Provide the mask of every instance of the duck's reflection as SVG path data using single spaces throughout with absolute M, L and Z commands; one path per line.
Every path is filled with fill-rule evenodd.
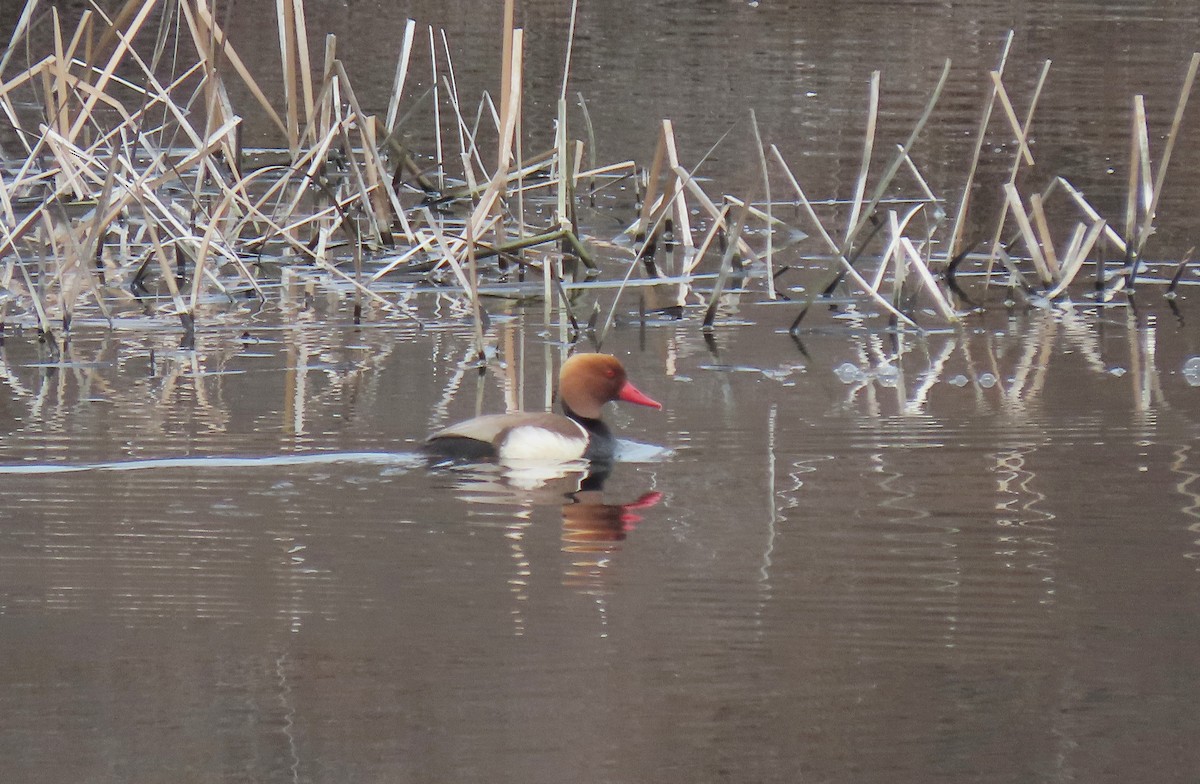
M 446 470 L 453 476 L 456 493 L 460 499 L 475 504 L 513 506 L 522 510 L 520 516 L 524 517 L 532 507 L 560 506 L 561 512 L 561 551 L 569 557 L 564 568 L 565 584 L 589 590 L 596 589 L 616 553 L 621 550 L 630 534 L 643 519 L 641 512 L 657 505 L 664 495 L 659 491 L 647 490 L 634 500 L 615 504 L 603 488 L 614 466 L 582 461 L 555 465 L 508 463 L 437 465 L 434 470 Z
M 654 506 L 662 499 L 662 493 L 655 491 L 644 492 L 635 502 L 616 504 L 607 502 L 601 490 L 582 490 L 571 495 L 569 502 L 562 505 L 562 549 L 570 559 L 564 570 L 564 583 L 592 593 L 602 587 L 606 572 L 614 556 L 622 547 L 628 536 L 643 519 L 637 512 Z
M 571 495 L 569 502 L 562 506 L 563 531 L 562 536 L 564 552 L 577 553 L 610 553 L 643 519 L 637 512 L 654 506 L 662 499 L 662 492 L 648 491 L 633 502 L 621 504 L 606 503 L 602 490 L 582 490 Z

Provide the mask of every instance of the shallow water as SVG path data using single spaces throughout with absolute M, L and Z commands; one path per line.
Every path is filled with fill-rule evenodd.
M 640 386 L 666 404 L 664 413 L 617 408 L 611 418 L 625 436 L 675 451 L 619 464 L 601 488 L 579 492 L 577 475 L 535 481 L 490 470 L 430 470 L 414 454 L 418 439 L 448 419 L 501 408 L 523 378 L 526 405 L 543 400 L 546 355 L 559 356 L 536 320 L 513 319 L 497 329 L 498 343 L 512 347 L 511 374 L 463 368 L 470 336 L 457 329 L 419 333 L 399 325 L 275 328 L 267 311 L 248 342 L 238 330 L 202 331 L 197 355 L 169 351 L 165 334 L 79 333 L 67 361 L 46 368 L 31 341 L 10 337 L 3 354 L 7 394 L 0 451 L 0 606 L 4 766 L 11 781 L 154 781 L 190 770 L 191 780 L 608 780 L 1119 781 L 1131 772 L 1179 782 L 1197 767 L 1194 677 L 1200 546 L 1200 402 L 1182 369 L 1197 340 L 1166 311 L 1131 318 L 1125 309 L 990 316 L 965 332 L 901 338 L 844 328 L 807 335 L 803 352 L 780 330 L 778 305 L 745 309 L 756 325 L 718 329 L 713 354 L 691 322 L 660 321 L 620 328 L 605 348 L 623 357 Z
M 481 375 L 471 363 L 471 330 L 445 302 L 420 301 L 429 329 L 375 312 L 358 328 L 337 296 L 205 314 L 194 352 L 181 350 L 173 325 L 124 317 L 115 331 L 81 318 L 65 354 L 49 353 L 30 332 L 6 332 L 0 362 L 0 780 L 18 782 L 300 781 L 1192 782 L 1200 768 L 1197 662 L 1200 651 L 1200 377 L 1184 369 L 1200 352 L 1194 285 L 1171 307 L 1146 285 L 1137 303 L 988 311 L 957 331 L 889 333 L 857 307 L 813 313 L 798 344 L 785 333 L 797 306 L 730 294 L 710 341 L 701 334 L 699 310 L 639 322 L 632 302 L 603 348 L 621 357 L 639 386 L 666 409 L 611 408 L 610 423 L 639 446 L 602 483 L 486 468 L 431 469 L 417 452 L 424 435 L 456 419 L 513 405 L 542 408 L 564 346 L 537 306 L 523 312 L 492 303 L 496 358 Z M 1125 151 L 1128 97 L 1145 90 L 1155 127 L 1165 127 L 1200 24 L 1195 3 L 699 3 L 662 2 L 627 11 L 583 7 L 572 89 L 587 93 L 603 160 L 649 155 L 659 119 L 671 116 L 693 161 L 750 108 L 819 193 L 845 195 L 856 175 L 869 71 L 884 69 L 885 132 L 903 139 L 948 54 L 960 68 L 922 154 L 937 184 L 957 183 L 1001 39 L 1015 26 L 1013 66 L 1029 86 L 1044 56 L 1056 61 L 1041 114 L 1040 157 L 1117 203 L 1125 175 L 1106 170 Z M 311 5 L 310 30 L 360 36 L 342 51 L 355 78 L 380 87 L 363 101 L 384 101 L 403 17 L 410 13 L 473 45 L 455 61 L 464 94 L 492 85 L 498 22 L 469 3 Z M 1167 258 L 1194 243 L 1198 116 L 1193 105 L 1163 207 L 1158 250 Z M 531 40 L 531 108 L 547 111 L 558 89 L 566 3 L 524 3 Z M 758 176 L 744 132 L 706 167 L 732 191 Z M 235 36 L 264 29 L 244 2 Z

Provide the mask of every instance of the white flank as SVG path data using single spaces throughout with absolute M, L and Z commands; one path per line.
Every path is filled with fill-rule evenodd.
M 513 428 L 506 433 L 499 451 L 499 457 L 503 460 L 523 460 L 549 462 L 564 462 L 578 459 L 582 457 L 586 448 L 588 439 L 587 432 L 579 425 L 579 436 L 565 436 L 536 425 L 524 425 Z

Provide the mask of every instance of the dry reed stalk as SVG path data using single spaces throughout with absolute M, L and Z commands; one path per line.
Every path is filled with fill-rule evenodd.
M 1178 264 L 1165 293 L 1164 297 L 1170 300 L 1176 298 L 1176 290 L 1181 279 L 1187 267 L 1190 263 L 1196 249 L 1193 245 L 1184 255 Z
M 463 291 L 468 297 L 473 296 L 474 288 L 458 257 L 460 253 L 464 254 L 471 252 L 467 247 L 466 236 L 477 237 L 475 226 L 468 220 L 464 228 L 465 232 L 463 238 L 449 238 L 444 231 L 440 222 L 436 221 L 427 207 L 422 207 L 421 211 L 432 233 L 437 246 L 443 256 L 437 267 L 444 263 L 450 267 Z M 491 228 L 493 222 L 489 221 L 482 224 L 478 227 L 485 232 Z
M 507 96 L 508 100 L 501 105 L 501 141 L 500 154 L 496 171 L 468 220 L 471 224 L 471 235 L 475 237 L 483 236 L 481 230 L 484 224 L 490 222 L 492 210 L 497 206 L 506 183 L 513 155 L 513 145 L 522 97 L 521 80 L 523 57 L 523 30 L 518 28 L 513 31 L 512 52 L 513 61 L 507 70 L 509 85 Z
M 730 230 L 730 239 L 722 256 L 717 277 L 707 306 L 702 324 L 702 329 L 706 334 L 712 331 L 720 298 L 732 270 L 732 263 L 737 243 L 747 219 L 749 212 L 751 199 L 747 198 L 740 208 Z
M 1145 135 L 1144 123 L 1138 124 L 1138 102 L 1135 96 L 1131 115 L 1129 161 L 1129 167 L 1127 183 L 1123 243 L 1128 258 L 1132 254 L 1135 243 L 1134 233 L 1137 225 L 1138 203 L 1138 184 L 1139 172 L 1146 164 L 1140 152 L 1139 135 Z
M 990 76 L 993 83 L 994 93 L 1000 104 L 1017 140 L 1019 156 L 1023 158 L 1026 164 L 1032 168 L 1035 162 L 1027 143 L 1026 136 L 1027 130 L 1022 125 L 1017 116 L 1003 83 L 1001 73 L 997 71 L 991 71 Z
M 62 316 L 62 332 L 69 333 L 77 303 L 84 289 L 94 296 L 99 311 L 112 325 L 112 318 L 90 260 L 95 256 L 88 254 L 88 226 L 82 225 L 76 229 L 59 204 L 61 224 L 56 228 L 58 234 L 65 238 L 55 256 L 57 267 L 49 282 L 52 286 L 57 278 L 59 293 L 59 306 Z
M 764 209 L 760 209 L 751 204 L 749 208 L 748 218 L 757 218 L 772 227 L 792 228 L 787 223 L 776 217 L 770 216 L 768 212 Z M 724 201 L 737 207 L 741 207 L 744 203 L 743 200 L 731 195 L 724 195 Z
M 963 194 L 958 206 L 947 247 L 947 258 L 954 258 L 959 252 L 966 221 L 966 216 L 969 208 L 974 180 L 985 142 L 987 129 L 990 124 L 991 116 L 996 100 L 994 81 L 983 110 L 972 156 L 963 190 Z M 1014 37 L 1014 31 L 1010 30 L 1001 51 L 998 65 L 994 72 L 1003 76 Z
M 214 62 L 218 53 L 227 60 L 272 123 L 287 137 L 288 133 L 287 125 L 270 103 L 236 51 L 228 41 L 226 34 L 216 22 L 209 9 L 206 0 L 196 0 L 194 15 L 190 3 L 181 3 L 180 8 L 183 12 L 195 47 L 202 57 Z M 152 6 L 157 0 L 148 0 L 147 7 Z
M 169 96 L 196 71 L 204 70 L 205 62 L 198 61 L 176 75 L 175 79 L 164 87 L 157 78 L 153 66 L 146 63 L 128 38 L 119 30 L 113 33 L 127 46 L 127 55 L 140 69 L 148 84 L 144 87 L 120 76 L 112 76 L 110 81 L 145 97 L 143 105 L 131 115 L 120 102 L 103 90 L 98 88 L 85 79 L 68 74 L 72 89 L 83 92 L 119 111 L 128 123 L 132 117 L 144 117 L 152 107 L 162 104 L 166 113 L 170 114 L 184 129 L 190 129 L 186 108 L 179 107 Z M 101 72 L 94 67 L 73 59 L 70 64 L 82 66 L 84 73 L 99 76 Z M 154 131 L 140 122 L 142 135 L 147 135 Z M 111 130 L 104 136 L 112 136 L 116 131 Z M 192 130 L 193 144 L 196 135 Z
M 126 27 L 128 22 L 139 9 L 141 5 L 141 0 L 127 0 L 114 17 L 108 16 L 106 12 L 96 4 L 91 3 L 104 22 L 103 34 L 94 47 L 94 54 L 98 57 L 107 52 L 114 42 L 116 30 Z
M 1136 274 L 1136 263 L 1140 260 L 1145 244 L 1152 232 L 1153 223 L 1165 181 L 1166 174 L 1174 149 L 1185 112 L 1200 64 L 1200 51 L 1193 54 L 1186 73 L 1171 125 L 1159 165 L 1154 177 L 1152 189 L 1142 220 L 1134 250 L 1135 269 L 1131 270 L 1130 281 L 1131 285 Z M 1148 152 L 1146 158 L 1148 167 Z
M 299 43 L 296 39 L 295 30 L 296 22 L 294 14 L 295 9 L 290 0 L 276 0 L 276 19 L 282 70 L 282 76 L 287 132 L 287 146 L 294 158 L 299 152 L 299 109 L 297 67 Z
M 774 263 L 774 222 L 772 216 L 773 199 L 771 194 L 769 170 L 767 164 L 765 150 L 754 110 L 751 109 L 751 122 L 756 144 L 756 148 L 762 179 L 767 221 L 766 232 L 766 271 L 767 295 L 769 300 L 774 301 L 777 297 L 775 286 Z
M 1017 225 L 1039 278 L 1044 285 L 1050 285 L 1053 281 L 1040 244 L 1031 224 L 1015 185 L 1006 183 L 1003 187 L 1008 207 Z
M 889 227 L 891 228 L 890 239 L 881 257 L 881 261 L 877 268 L 875 277 L 870 284 L 870 291 L 878 292 L 882 284 L 889 262 L 893 261 L 899 247 L 900 240 L 904 235 L 911 220 L 924 208 L 920 205 L 911 207 L 902 220 L 895 219 L 893 210 L 889 210 Z M 898 274 L 903 274 L 903 270 L 897 270 Z
M 397 64 L 393 85 L 388 104 L 385 126 L 387 135 L 390 136 L 396 133 L 399 107 L 403 94 L 410 62 L 416 22 L 410 18 L 406 23 Z
M 173 236 L 180 239 L 193 237 L 192 233 L 181 223 L 174 211 L 165 205 L 154 190 L 148 187 L 147 182 L 154 170 L 139 170 L 135 163 L 126 155 L 119 155 L 114 158 L 116 163 L 130 175 L 127 179 L 118 173 L 116 181 L 125 192 L 133 192 L 150 217 L 162 221 L 170 226 Z M 215 251 L 235 264 L 261 297 L 262 293 L 238 256 L 221 242 L 213 245 Z M 55 135 L 53 131 L 48 130 L 46 135 L 69 154 L 84 159 L 88 159 L 87 154 L 64 139 Z M 95 180 L 100 181 L 87 167 L 82 170 Z M 213 277 L 214 284 L 224 292 L 224 287 Z M 223 201 L 230 201 L 234 197 L 230 193 Z M 210 227 L 216 223 L 212 220 Z
M 639 263 L 648 258 L 652 246 L 665 218 L 669 211 L 670 203 L 664 198 L 660 197 L 651 216 L 653 220 L 649 222 L 648 232 L 640 243 L 622 279 L 617 288 L 611 305 L 604 320 L 596 332 L 595 341 L 598 350 L 602 345 L 605 338 L 614 321 L 616 309 L 621 297 Z
M 52 7 L 54 60 L 51 66 L 54 72 L 56 91 L 46 93 L 49 123 L 62 134 L 66 135 L 71 124 L 71 118 L 66 76 L 69 59 L 64 49 L 59 16 L 57 7 Z M 48 75 L 43 71 L 43 81 L 48 80 Z
M 393 244 L 390 223 L 391 212 L 388 197 L 383 186 L 388 179 L 385 172 L 372 164 L 369 153 L 364 154 L 363 166 L 366 177 L 366 190 L 372 209 L 373 225 L 381 243 L 389 246 Z M 375 130 L 377 125 L 372 121 L 356 124 L 363 150 L 377 150 Z
M 364 159 L 363 167 L 369 172 L 375 188 L 382 190 L 382 196 L 368 202 L 373 205 L 374 232 L 381 240 L 384 233 L 390 234 L 390 229 L 386 229 L 387 221 L 385 203 L 390 206 L 391 212 L 399 221 L 407 243 L 413 243 L 417 240 L 390 177 L 386 176 L 386 169 L 374 140 L 374 119 L 364 113 L 351 86 L 350 81 L 341 62 L 335 59 L 330 66 L 330 86 L 344 84 L 346 99 L 350 106 L 354 123 L 358 129 L 362 142 L 360 146 Z M 315 158 L 310 169 L 310 177 L 316 175 L 316 168 L 325 160 L 323 155 Z M 331 96 L 334 91 L 322 89 L 322 96 Z M 356 166 L 355 174 L 361 181 L 361 175 Z
M 16 213 L 13 204 L 13 198 L 10 194 L 10 186 L 3 176 L 0 176 L 0 226 L 13 225 L 17 224 Z M 16 181 L 12 183 L 12 187 L 20 187 L 20 182 Z
M 728 235 L 727 210 L 716 206 L 695 180 L 692 174 L 682 168 L 674 173 L 682 181 L 698 203 L 714 222 L 714 228 L 725 231 Z M 740 235 L 736 241 L 737 251 L 743 257 L 754 261 L 758 261 L 758 256 L 744 239 Z M 681 274 L 686 277 L 692 274 L 702 259 L 704 253 L 698 252 L 693 255 L 691 260 Z M 751 206 L 751 214 L 766 219 L 766 214 L 758 212 Z M 729 196 L 729 201 L 735 206 L 741 206 L 741 202 Z
M 939 288 L 929 269 L 909 238 L 900 236 L 900 248 L 923 283 L 925 289 L 933 299 L 940 315 L 947 323 L 956 324 L 961 320 Z
M 437 187 L 439 191 L 444 190 L 445 186 L 445 155 L 442 134 L 440 89 L 440 83 L 438 75 L 438 61 L 433 26 L 427 27 L 429 47 L 431 74 L 433 116 L 433 125 L 435 144 L 435 158 L 437 177 Z
M 862 210 L 862 203 L 869 173 L 877 124 L 880 95 L 880 71 L 876 70 L 871 74 L 869 91 L 868 114 L 859 174 L 857 178 L 845 235 L 840 251 L 842 255 L 849 255 L 856 233 L 856 229 Z M 906 151 L 902 159 L 909 158 Z
M 860 216 L 857 221 L 849 230 L 840 247 L 846 250 L 840 253 L 840 258 L 848 268 L 853 269 L 853 261 L 857 256 L 850 256 L 849 252 L 860 234 L 873 219 L 877 208 L 901 168 L 932 114 L 948 79 L 951 64 L 948 58 L 944 63 L 941 74 L 921 114 L 904 144 L 900 146 L 898 155 L 889 163 L 866 205 L 859 210 Z M 849 273 L 849 269 L 841 268 L 831 271 L 829 279 L 810 294 L 793 325 L 793 333 L 818 293 L 830 294 Z M 861 275 L 855 273 L 855 277 L 861 280 Z
M 39 4 L 39 0 L 28 0 L 11 34 L 8 45 L 0 55 L 0 76 L 1 78 L 13 54 L 18 48 L 18 42 L 25 36 L 35 12 Z
M 17 115 L 16 109 L 6 91 L 8 85 L 0 82 L 0 109 L 14 130 L 17 139 L 24 151 L 27 159 L 32 157 L 32 151 L 27 136 Z
M 1023 123 L 1012 128 L 1021 141 L 1021 146 L 1028 151 L 1028 137 L 1051 65 L 1051 60 L 1045 60 L 1036 84 Z M 996 257 L 996 250 L 1002 239 L 1007 214 L 1006 210 L 1001 210 L 993 236 L 988 246 L 989 254 L 986 265 L 986 275 L 985 280 L 989 282 Z M 1022 162 L 1027 159 L 1020 155 L 1014 156 L 1006 183 L 1015 186 Z M 993 81 L 994 89 L 1003 82 Z M 1041 197 L 1045 199 L 1050 193 L 1046 193 Z
M 1061 295 L 1074 280 L 1094 246 L 1107 227 L 1106 221 L 1096 220 L 1088 227 L 1078 223 L 1075 233 L 1064 257 L 1064 261 L 1059 276 L 1059 281 L 1055 287 L 1046 292 L 1046 298 L 1052 300 Z
M 114 189 L 117 151 L 114 147 L 106 167 L 105 180 L 99 195 L 92 220 L 85 228 L 86 241 L 81 250 L 81 257 L 85 263 L 92 259 L 98 259 L 103 245 L 103 238 L 110 224 L 124 211 L 129 200 L 129 195 L 123 192 L 120 196 L 114 199 L 113 194 Z M 89 281 L 92 285 L 98 306 L 102 314 L 111 321 L 111 317 L 98 286 L 89 274 Z M 86 264 L 89 273 L 93 270 L 91 264 Z
M 573 145 L 573 155 L 572 170 L 573 174 L 571 182 L 571 186 L 572 192 L 577 191 L 578 183 L 580 179 L 580 172 L 583 171 L 583 159 L 585 146 L 583 142 L 579 140 L 574 140 Z M 575 230 L 579 228 L 576 225 Z
M 624 180 L 636 172 L 636 164 L 633 160 L 628 160 L 587 169 L 576 172 L 577 181 L 583 179 L 592 179 L 624 170 L 629 170 L 619 179 Z M 594 153 L 589 150 L 589 158 L 594 157 Z
M 369 279 L 368 284 L 372 284 L 382 279 L 399 267 L 407 263 L 418 254 L 426 249 L 419 245 L 414 245 L 376 271 Z
M 291 34 L 295 41 L 294 48 L 296 56 L 296 68 L 299 73 L 301 92 L 303 100 L 305 124 L 311 126 L 315 111 L 311 66 L 306 21 L 304 10 L 304 0 L 291 0 L 293 8 L 292 17 L 294 21 L 291 30 Z
M 1133 217 L 1134 222 L 1133 234 L 1127 237 L 1127 241 L 1132 245 L 1136 257 L 1140 227 L 1137 222 L 1137 216 L 1148 214 L 1153 191 L 1153 186 L 1149 148 L 1149 133 L 1148 122 L 1143 95 L 1134 95 L 1134 141 L 1137 151 L 1136 180 L 1135 185 L 1136 194 L 1132 200 L 1134 208 Z
M 559 100 L 565 103 L 567 94 L 572 62 L 573 47 L 578 7 L 578 0 L 572 0 L 569 15 L 569 19 L 562 81 Z
M 920 211 L 930 217 L 923 245 L 927 248 L 926 257 L 926 264 L 932 268 L 932 261 L 933 247 L 932 238 L 944 221 L 946 216 L 939 200 L 932 191 L 924 177 L 916 166 L 910 155 L 904 154 L 905 165 L 921 190 L 924 202 L 913 208 L 911 215 L 915 216 Z M 949 275 L 954 274 L 950 270 Z
M 335 61 L 335 70 L 340 82 L 344 87 L 345 97 L 351 109 L 353 124 L 358 129 L 361 149 L 364 157 L 362 166 L 349 166 L 363 199 L 363 208 L 371 216 L 373 233 L 382 242 L 382 234 L 387 231 L 380 223 L 386 223 L 386 218 L 375 210 L 363 177 L 363 169 L 374 173 L 373 179 L 379 184 L 390 183 L 390 178 L 386 177 L 382 162 L 378 156 L 373 134 L 368 129 L 373 130 L 374 118 L 364 113 L 350 84 L 349 78 L 341 61 Z M 352 161 L 357 161 L 353 154 L 354 147 L 351 143 L 344 123 L 341 132 L 346 149 L 347 158 Z M 397 197 L 393 203 L 396 211 L 402 222 L 404 210 L 400 207 Z
M 651 216 L 651 212 L 658 207 L 658 191 L 659 179 L 666 155 L 666 140 L 661 126 L 660 128 L 651 165 L 646 176 L 645 189 L 635 235 L 635 240 L 641 242 L 648 237 L 647 230 Z
M 1034 288 L 1028 283 L 1016 262 L 1003 248 L 999 248 L 997 254 L 997 258 L 1009 273 L 1011 286 L 1024 295 L 1029 300 L 1034 294 Z
M 675 215 L 675 235 L 682 244 L 686 251 L 693 251 L 694 247 L 687 204 L 683 194 L 683 185 L 676 172 L 682 169 L 678 154 L 673 125 L 670 120 L 662 120 L 662 131 L 668 168 L 671 199 Z M 673 275 L 678 274 L 678 270 L 674 269 L 669 272 Z
M 820 236 L 832 253 L 836 254 L 836 260 L 843 270 L 847 274 L 877 303 L 900 321 L 910 326 L 917 327 L 916 323 L 898 310 L 872 290 L 869 283 L 855 270 L 846 257 L 840 253 L 839 246 L 835 243 L 818 218 L 811 204 L 776 146 L 773 143 L 770 147 L 778 165 L 782 168 L 788 180 L 817 230 Z M 811 290 L 800 314 L 794 322 L 790 330 L 794 333 L 798 330 L 800 322 L 814 300 L 818 289 Z
M 16 266 L 20 269 L 27 293 L 30 297 L 34 309 L 39 331 L 43 334 L 48 335 L 52 334 L 52 330 L 45 306 L 38 288 L 31 279 L 26 263 L 17 263 Z
M 63 62 L 74 62 L 81 44 L 85 43 L 90 44 L 93 31 L 93 21 L 94 15 L 92 9 L 86 9 L 81 16 L 71 40 L 63 54 Z M 84 56 L 84 63 L 91 63 L 86 50 Z
M 449 45 L 445 30 L 439 32 L 446 63 L 446 74 L 442 76 L 442 82 L 446 89 L 448 99 L 455 118 L 455 127 L 457 132 L 460 152 L 459 156 L 464 165 L 464 176 L 470 181 L 474 179 L 474 173 L 471 169 L 471 154 L 479 155 L 475 140 L 475 134 L 470 130 L 462 113 L 452 54 Z M 480 169 L 484 168 L 480 157 Z
M 339 128 L 331 126 L 315 144 L 295 160 L 291 168 L 292 171 L 302 171 L 299 183 L 292 191 L 290 200 L 284 204 L 283 214 L 289 216 L 296 214 L 299 210 L 300 204 L 307 195 L 310 188 L 318 181 L 320 173 L 325 165 L 329 151 L 334 143 L 339 137 Z M 273 197 L 271 189 L 260 199 L 259 205 Z M 307 159 L 308 163 L 307 168 L 301 169 Z M 282 185 L 278 191 L 282 195 L 284 191 Z M 293 175 L 290 171 L 285 181 Z
M 93 111 L 98 100 L 98 92 L 102 94 L 130 47 L 130 42 L 134 39 L 151 12 L 157 4 L 158 0 L 145 0 L 128 26 L 94 85 L 97 92 L 92 94 L 85 100 L 76 119 L 71 123 L 65 137 L 70 142 L 74 142 Z
M 574 230 L 575 226 L 570 219 L 571 211 L 573 172 L 568 154 L 567 125 L 567 106 L 565 98 L 560 98 L 557 103 L 557 119 L 555 131 L 555 175 L 551 178 L 555 185 L 556 204 L 555 219 L 561 230 Z
M 725 204 L 718 213 L 718 218 L 712 224 L 699 245 L 689 265 L 682 275 L 686 282 L 692 271 L 699 262 L 703 258 L 714 241 L 724 233 L 727 237 L 728 226 L 727 221 L 730 204 Z
M 895 217 L 894 211 L 889 211 L 889 224 L 891 231 L 891 235 L 895 242 L 895 246 L 891 248 L 891 253 L 890 257 L 886 255 L 880 269 L 886 269 L 888 258 L 893 261 L 892 304 L 899 310 L 903 305 L 903 296 L 907 279 L 907 268 L 908 264 L 902 244 L 903 237 L 898 222 Z
M 556 275 L 557 261 L 554 256 L 547 256 L 542 263 L 542 285 L 543 325 L 547 327 L 551 326 L 551 319 L 553 311 L 553 281 Z
M 589 173 L 581 176 L 588 176 L 588 188 L 589 202 L 593 207 L 596 190 L 595 180 L 597 168 L 597 147 L 594 127 L 589 110 L 581 92 L 577 97 L 585 128 L 587 140 L 586 148 L 589 156 L 588 167 Z
M 512 74 L 511 70 L 513 66 L 516 46 L 515 38 L 517 31 L 515 24 L 515 0 L 504 0 L 502 19 L 502 37 L 500 99 L 500 106 L 507 106 L 511 100 L 512 80 Z M 506 154 L 502 139 L 498 151 L 498 160 Z M 502 127 L 502 123 L 497 120 L 497 127 Z
M 90 189 L 85 183 L 85 179 L 93 179 L 91 172 L 81 165 L 68 149 L 69 145 L 63 135 L 47 126 L 43 126 L 44 132 L 51 134 L 48 138 L 48 146 L 56 159 L 55 196 L 68 195 L 76 201 L 84 201 L 89 197 Z M 93 184 L 99 185 L 99 178 L 94 178 Z
M 1060 267 L 1045 212 L 1041 196 L 1035 193 L 1030 198 L 1030 211 L 1047 270 L 1047 284 L 1056 280 L 1060 277 Z
M 862 209 L 857 225 L 851 231 L 851 235 L 856 238 L 867 224 L 890 187 L 894 178 L 904 164 L 904 159 L 908 156 L 936 107 L 949 76 L 951 63 L 946 59 L 938 81 L 934 87 L 918 120 L 896 156 L 889 164 L 867 203 Z
M 152 253 L 158 263 L 162 278 L 167 286 L 176 310 L 176 314 L 182 317 L 187 311 L 187 305 L 176 282 L 175 277 L 170 268 L 170 263 L 154 223 L 148 223 L 147 228 L 151 243 Z
M 1061 176 L 1054 179 L 1049 187 L 1062 187 L 1085 215 L 1093 222 L 1104 222 L 1097 210 L 1087 200 L 1082 193 L 1067 180 Z M 1127 252 L 1126 244 L 1123 238 L 1112 226 L 1105 223 L 1103 231 L 1104 238 L 1111 243 L 1123 254 Z
M 331 132 L 333 121 L 335 99 L 332 94 L 336 89 L 337 81 L 334 77 L 334 67 L 337 60 L 337 37 L 329 33 L 325 39 L 322 68 L 321 89 L 315 104 L 315 117 L 313 123 L 314 128 L 305 132 L 305 138 L 311 139 L 310 144 L 314 144 L 318 140 L 325 137 Z
M 517 190 L 533 190 L 554 187 L 557 178 L 548 177 L 544 180 L 527 186 L 520 185 L 521 180 L 543 170 L 551 170 L 555 164 L 556 149 L 550 149 L 525 160 L 518 168 L 511 169 L 506 176 L 503 186 L 506 191 L 512 190 L 512 184 L 517 183 Z M 487 190 L 493 178 L 488 178 L 485 182 L 445 189 L 439 198 L 431 200 L 436 203 L 450 202 L 462 199 L 477 199 Z
M 314 263 L 326 273 L 351 287 L 357 292 L 385 310 L 412 321 L 423 328 L 423 322 L 415 316 L 385 298 L 358 281 L 335 266 L 319 258 L 314 258 Z
M 364 168 L 356 154 L 356 149 L 347 129 L 351 122 L 347 119 L 338 124 L 339 134 L 342 150 L 349 174 L 349 184 L 356 196 L 357 214 L 364 216 L 370 228 L 372 243 L 376 248 L 383 244 L 382 234 L 385 229 L 380 226 L 371 192 L 364 177 Z M 357 229 L 353 234 L 355 242 L 358 242 Z

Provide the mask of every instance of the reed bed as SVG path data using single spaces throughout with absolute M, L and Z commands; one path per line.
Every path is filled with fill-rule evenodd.
M 998 289 L 1037 308 L 1067 295 L 1088 264 L 1096 268 L 1095 296 L 1107 300 L 1135 288 L 1200 60 L 1195 54 L 1185 72 L 1172 125 L 1156 163 L 1143 98 L 1132 99 L 1127 210 L 1116 222 L 1103 216 L 1068 179 L 1056 176 L 1042 192 L 1022 194 L 1019 175 L 1036 165 L 1030 142 L 1036 107 L 1051 68 L 1046 62 L 1031 95 L 1013 97 L 1005 82 L 1011 34 L 989 79 L 974 150 L 957 199 L 934 195 L 912 153 L 931 119 L 950 73 L 948 60 L 909 136 L 890 151 L 877 135 L 881 74 L 870 76 L 862 158 L 843 226 L 824 217 L 779 149 L 750 120 L 761 174 L 760 193 L 714 196 L 697 180 L 708 153 L 688 168 L 670 119 L 663 119 L 650 163 L 597 164 L 586 102 L 577 102 L 588 142 L 573 137 L 569 45 L 555 115 L 553 148 L 524 151 L 524 37 L 506 0 L 498 91 L 471 104 L 459 93 L 448 36 L 410 20 L 397 50 L 394 82 L 382 116 L 364 112 L 331 35 L 320 52 L 310 51 L 303 0 L 277 0 L 282 96 L 268 96 L 222 28 L 210 0 L 129 0 L 112 19 L 94 6 L 67 30 L 55 6 L 29 0 L 0 61 L 0 322 L 31 323 L 53 343 L 68 333 L 78 313 L 111 321 L 131 312 L 181 326 L 185 348 L 194 345 L 197 324 L 221 302 L 291 296 L 298 281 L 332 287 L 352 300 L 355 320 L 374 314 L 421 322 L 407 285 L 421 284 L 459 299 L 458 315 L 472 325 L 476 358 L 486 362 L 490 298 L 540 302 L 544 320 L 568 341 L 589 328 L 598 344 L 636 292 L 639 312 L 662 311 L 714 328 L 725 292 L 759 287 L 765 300 L 803 292 L 792 330 L 799 333 L 814 303 L 832 297 L 860 301 L 903 329 L 956 324 Z M 578 207 L 613 183 L 633 181 L 641 195 L 629 251 L 580 225 Z M 971 200 L 986 136 L 998 129 L 1017 140 L 998 216 L 981 218 Z M 245 112 L 260 113 L 278 133 L 278 150 L 245 150 L 241 140 Z M 800 253 L 822 259 L 802 286 L 781 288 L 792 268 L 780 260 Z M 433 150 L 417 153 L 404 146 L 404 128 L 422 120 L 433 123 Z M 964 292 L 960 272 L 967 259 L 987 267 L 987 280 L 976 302 Z M 424 47 L 433 87 L 425 97 L 408 94 Z M 1052 227 L 1046 204 L 1055 200 L 1077 215 L 1074 224 Z M 581 311 L 584 284 L 607 293 L 608 307 Z M 525 201 L 537 195 L 554 204 L 550 218 L 532 221 Z M 230 97 L 234 81 L 253 103 L 235 108 Z M 968 238 L 967 226 L 994 225 L 989 236 Z M 1173 295 L 1189 260 L 1183 260 L 1167 289 Z M 1114 274 L 1103 256 L 1115 249 L 1120 262 Z M 792 226 L 779 216 L 796 213 L 797 208 L 804 224 Z

